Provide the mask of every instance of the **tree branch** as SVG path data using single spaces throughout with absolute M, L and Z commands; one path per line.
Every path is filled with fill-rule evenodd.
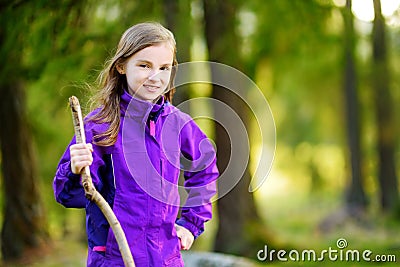
M 120 224 L 114 213 L 109 205 L 99 192 L 95 188 L 92 182 L 92 179 L 90 175 L 90 170 L 89 165 L 82 170 L 81 174 L 82 184 L 85 191 L 85 195 L 89 200 L 94 202 L 100 209 L 106 218 L 111 227 L 113 231 L 119 247 L 124 263 L 126 267 L 135 267 L 132 255 L 127 242 L 126 237 Z M 79 100 L 75 96 L 71 96 L 69 99 L 76 138 L 76 143 L 86 143 L 84 128 Z

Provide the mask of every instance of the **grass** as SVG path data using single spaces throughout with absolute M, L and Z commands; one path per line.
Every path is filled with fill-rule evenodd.
M 86 266 L 86 245 L 74 238 L 68 238 L 64 240 L 53 241 L 51 244 L 47 244 L 40 249 L 40 251 L 28 252 L 23 259 L 22 259 L 17 262 L 4 264 L 0 264 L 0 266 L 9 267 L 27 267 L 25 266 L 34 267 L 81 267 Z
M 293 193 L 287 195 L 257 196 L 258 202 L 262 208 L 260 212 L 266 222 L 266 226 L 286 249 L 286 257 L 289 261 L 255 261 L 257 266 L 281 267 L 302 266 L 322 266 L 326 267 L 337 266 L 372 266 L 397 267 L 400 260 L 400 223 L 392 218 L 379 216 L 373 212 L 362 221 L 347 220 L 340 223 L 333 223 L 331 229 L 322 231 L 319 227 L 320 222 L 328 216 L 332 216 L 330 222 L 334 222 L 341 213 L 333 213 L 341 208 L 339 198 L 332 195 L 317 195 L 311 196 Z M 38 257 L 29 258 L 24 262 L 5 265 L 5 266 L 16 267 L 28 266 L 35 267 L 72 267 L 85 266 L 86 256 L 86 247 L 78 237 L 71 235 L 65 239 L 57 238 L 47 251 Z M 396 256 L 396 262 L 384 262 L 349 261 L 345 261 L 346 251 L 357 251 L 361 254 L 365 250 L 372 250 L 371 260 L 377 255 Z M 315 250 L 317 259 L 323 250 L 330 250 L 338 250 L 334 255 L 341 257 L 339 253 L 343 253 L 343 260 L 330 260 L 327 253 L 322 261 L 301 260 L 301 254 L 304 250 Z M 341 237 L 347 241 L 347 247 L 341 250 L 337 246 L 337 242 Z M 299 253 L 300 257 L 298 261 L 290 260 L 288 254 L 295 256 L 294 248 Z M 264 248 L 254 248 L 255 257 L 258 251 Z M 278 259 L 275 251 L 273 259 Z M 266 239 L 265 245 L 269 245 Z M 208 237 L 203 240 L 210 240 Z M 76 225 L 81 225 L 79 221 Z
M 267 212 L 263 212 L 268 226 L 283 243 L 292 248 L 294 247 L 300 254 L 299 261 L 289 260 L 288 254 L 290 250 L 286 251 L 286 257 L 289 261 L 283 262 L 275 261 L 267 265 L 272 267 L 291 266 L 377 266 L 393 267 L 397 266 L 400 259 L 400 223 L 393 218 L 380 216 L 372 211 L 361 220 L 348 219 L 344 220 L 339 219 L 342 216 L 340 198 L 334 195 L 316 195 L 312 196 L 293 193 L 290 197 L 275 196 L 271 197 L 264 197 L 264 207 Z M 305 250 L 312 250 L 316 252 L 316 258 L 320 257 L 322 251 L 332 249 L 338 252 L 332 252 L 332 259 L 337 255 L 336 260 L 331 260 L 326 252 L 322 261 L 301 261 L 301 253 Z M 362 253 L 366 249 L 373 253 L 368 257 L 372 260 L 369 262 L 362 259 Z M 326 223 L 331 226 L 327 229 L 321 230 L 321 221 L 327 218 Z M 344 249 L 339 249 L 337 244 L 340 240 L 344 241 L 348 244 Z M 387 262 L 378 262 L 374 260 L 377 255 L 387 258 Z M 359 253 L 360 261 L 352 260 L 352 253 Z M 305 254 L 307 260 L 308 254 Z

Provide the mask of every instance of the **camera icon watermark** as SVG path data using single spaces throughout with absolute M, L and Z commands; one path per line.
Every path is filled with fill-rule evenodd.
M 280 261 L 305 262 L 317 262 L 330 261 L 334 262 L 338 261 L 343 262 L 397 262 L 396 255 L 392 254 L 375 254 L 369 249 L 362 250 L 352 249 L 348 249 L 348 241 L 344 238 L 339 238 L 336 242 L 336 247 L 331 247 L 318 251 L 311 249 L 298 250 L 294 249 L 288 251 L 283 249 L 279 250 L 275 250 L 273 249 L 269 250 L 267 245 L 262 249 L 257 252 L 257 260 L 264 262 Z

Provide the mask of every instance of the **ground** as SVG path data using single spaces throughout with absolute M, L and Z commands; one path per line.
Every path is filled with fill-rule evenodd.
M 283 245 L 287 261 L 281 261 L 277 259 L 277 251 L 273 252 L 273 263 L 268 257 L 271 253 L 267 239 L 264 247 L 254 248 L 254 257 L 251 263 L 255 265 L 247 265 L 250 261 L 237 258 L 231 258 L 226 255 L 214 255 L 203 252 L 184 255 L 188 267 L 243 267 L 252 266 L 257 267 L 261 266 L 276 267 L 311 266 L 337 267 L 348 266 L 357 267 L 362 266 L 397 267 L 400 261 L 400 223 L 396 218 L 379 216 L 373 210 L 362 222 L 354 220 L 342 221 L 338 220 L 328 229 L 321 229 L 319 225 L 323 219 L 333 215 L 332 220 L 340 214 L 341 203 L 335 198 L 324 196 L 302 197 L 293 195 L 289 198 L 274 197 L 266 199 L 263 208 L 266 225 Z M 55 241 L 42 250 L 38 257 L 29 257 L 24 262 L 5 265 L 11 267 L 80 267 L 85 266 L 86 252 L 86 246 L 77 236 L 71 236 Z M 355 251 L 361 255 L 366 249 L 371 251 L 370 262 L 363 260 L 346 260 L 346 255 L 352 256 Z M 318 260 L 324 251 L 336 250 L 337 259 L 329 258 L 328 252 L 324 254 L 322 259 Z M 377 262 L 375 256 L 386 257 L 386 262 Z M 316 251 L 316 259 L 312 260 L 311 250 Z M 196 248 L 202 250 L 208 246 L 200 246 Z M 291 260 L 299 255 L 298 261 Z M 337 246 L 343 246 L 342 250 Z M 342 252 L 342 260 L 339 258 Z M 300 258 L 303 254 L 305 259 Z

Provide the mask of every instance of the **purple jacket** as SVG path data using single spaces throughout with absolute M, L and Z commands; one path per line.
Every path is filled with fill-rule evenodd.
M 167 102 L 155 104 L 134 98 L 125 92 L 121 97 L 121 126 L 115 146 L 103 147 L 94 145 L 93 162 L 90 167 L 92 179 L 97 189 L 111 206 L 126 235 L 136 266 L 149 266 L 153 267 L 164 266 L 183 266 L 179 244 L 174 225 L 176 223 L 190 230 L 196 238 L 204 231 L 204 223 L 212 218 L 211 198 L 215 195 L 218 173 L 214 148 L 204 134 L 190 117 Z M 66 150 L 59 163 L 53 185 L 56 200 L 66 207 L 85 208 L 89 251 L 86 265 L 92 267 L 124 266 L 114 235 L 107 221 L 97 206 L 85 198 L 79 175 L 72 174 L 70 165 L 69 146 L 75 143 L 75 137 Z M 107 129 L 108 125 L 86 120 L 85 127 L 86 138 L 88 143 L 93 141 L 93 136 Z M 187 197 L 185 204 L 181 205 L 179 179 L 182 170 Z M 177 218 L 181 206 L 181 218 Z

